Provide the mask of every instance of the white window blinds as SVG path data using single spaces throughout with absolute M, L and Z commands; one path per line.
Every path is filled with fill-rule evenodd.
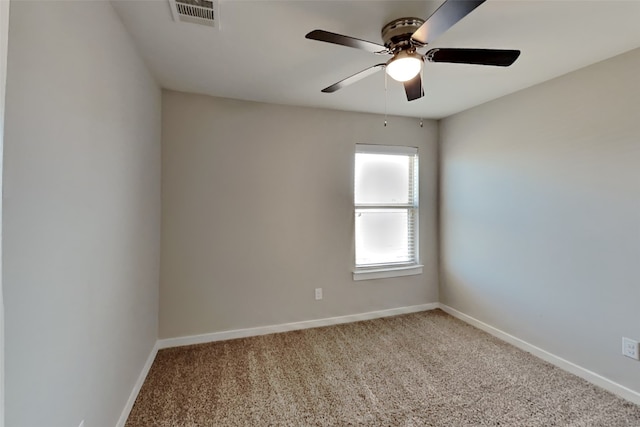
M 418 221 L 418 157 L 417 148 L 406 147 L 356 144 L 354 193 L 356 258 L 355 263 L 357 268 L 408 265 L 418 264 L 418 243 L 417 239 Z

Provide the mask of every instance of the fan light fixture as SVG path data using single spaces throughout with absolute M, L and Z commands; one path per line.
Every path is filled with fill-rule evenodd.
M 420 72 L 422 65 L 422 57 L 414 52 L 408 52 L 403 50 L 393 56 L 386 66 L 386 73 L 395 80 L 401 82 L 405 82 L 411 80 Z
M 424 90 L 420 74 L 426 61 L 433 63 L 471 64 L 492 66 L 509 67 L 521 54 L 519 50 L 462 48 L 433 48 L 424 53 L 419 53 L 436 39 L 485 2 L 487 0 L 440 0 L 441 4 L 435 12 L 425 20 L 414 17 L 403 17 L 388 22 L 381 30 L 382 44 L 318 29 L 309 32 L 305 37 L 309 39 L 353 48 L 380 55 L 394 55 L 386 62 L 378 63 L 322 89 L 322 93 L 332 93 L 386 68 L 385 81 L 385 90 L 387 75 L 403 84 L 408 101 L 413 101 L 424 97 Z

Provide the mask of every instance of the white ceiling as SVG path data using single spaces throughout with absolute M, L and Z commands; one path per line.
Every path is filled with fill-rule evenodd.
M 410 16 L 427 18 L 443 1 L 361 1 L 297 0 L 283 1 L 261 0 L 220 0 L 220 30 L 192 24 L 173 22 L 168 0 L 112 1 L 141 54 L 162 87 L 180 91 L 208 94 L 216 96 L 281 104 L 381 113 L 385 112 L 384 72 L 380 72 L 332 94 L 320 93 L 321 89 L 387 58 L 355 49 L 305 39 L 305 34 L 316 28 L 381 43 L 380 30 L 385 23 L 399 17 Z M 389 114 L 429 118 L 441 118 L 635 48 L 640 47 L 640 1 L 578 0 L 488 0 L 429 46 L 521 49 L 522 55 L 510 68 L 454 64 L 426 64 L 424 82 L 426 97 L 408 103 L 401 84 L 389 79 L 386 106 Z

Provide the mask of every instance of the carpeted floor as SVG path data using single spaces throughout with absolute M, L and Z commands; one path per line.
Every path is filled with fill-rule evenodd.
M 163 350 L 159 352 L 127 422 L 127 427 L 172 426 L 571 426 L 640 426 L 640 408 L 462 322 L 439 310 L 321 328 Z

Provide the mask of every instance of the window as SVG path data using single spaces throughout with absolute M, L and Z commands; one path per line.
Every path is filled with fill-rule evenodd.
M 417 148 L 407 147 L 357 144 L 355 157 L 354 190 L 355 225 L 355 263 L 354 280 L 399 276 L 422 273 L 422 267 L 419 263 L 418 252 L 418 159 Z

